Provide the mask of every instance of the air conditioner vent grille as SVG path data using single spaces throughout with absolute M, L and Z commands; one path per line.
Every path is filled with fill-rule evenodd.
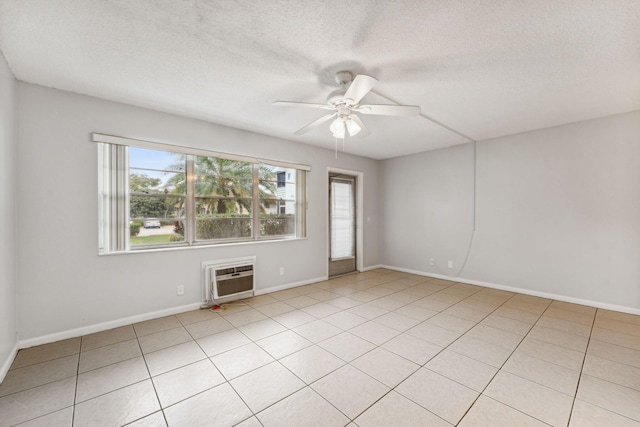
M 202 263 L 205 299 L 207 301 L 219 303 L 231 301 L 236 299 L 247 298 L 254 295 L 254 271 L 255 257 L 240 258 L 216 261 L 206 261 Z
M 236 268 L 224 268 L 222 269 L 216 269 L 215 271 L 215 275 L 218 276 L 224 275 L 231 274 L 235 273 Z

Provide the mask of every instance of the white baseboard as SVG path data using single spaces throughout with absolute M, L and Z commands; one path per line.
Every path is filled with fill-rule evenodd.
M 315 283 L 327 280 L 328 279 L 327 275 L 322 277 L 316 278 L 298 282 L 281 285 L 280 286 L 270 287 L 265 289 L 255 290 L 253 295 L 260 295 L 267 294 L 279 291 L 293 288 L 301 286 Z
M 364 267 L 362 268 L 361 272 L 364 272 L 380 268 L 383 268 L 383 266 L 379 264 L 377 265 L 370 266 Z
M 568 296 L 564 295 L 538 291 L 522 288 L 497 284 L 470 279 L 455 277 L 403 268 L 384 265 L 379 267 L 418 275 L 419 275 L 447 280 L 486 287 L 501 290 L 561 301 L 571 303 L 620 312 L 636 315 L 640 315 L 640 309 L 595 301 Z
M 7 372 L 19 349 L 26 348 L 90 334 L 157 318 L 167 316 L 197 309 L 201 307 L 204 302 L 198 302 L 190 304 L 142 314 L 91 325 L 83 327 L 26 339 L 18 341 L 16 345 L 15 350 L 7 362 L 5 362 Z M 254 295 L 260 295 L 305 285 L 320 282 L 328 279 L 326 277 L 321 277 L 255 291 Z
M 144 321 L 180 313 L 197 309 L 204 303 L 199 302 L 186 305 L 155 311 L 133 316 L 91 325 L 83 327 L 60 332 L 27 339 L 19 341 L 17 345 L 19 349 L 27 348 L 35 346 L 72 338 L 103 331 Z
M 6 375 L 19 349 L 40 345 L 103 331 L 144 321 L 197 309 L 201 307 L 204 302 L 198 302 L 190 304 L 142 314 L 78 328 L 18 341 L 9 356 L 0 369 L 0 380 Z M 397 267 L 380 264 L 363 268 L 363 272 L 380 268 L 453 281 L 540 297 L 631 314 L 640 315 L 640 309 L 588 300 L 544 292 L 461 278 Z M 320 282 L 327 280 L 328 276 L 323 276 L 306 280 L 258 290 L 254 292 L 256 296 Z
M 385 265 L 379 265 L 378 268 L 382 268 L 397 271 L 418 275 L 435 278 L 460 282 L 459 278 L 434 273 L 426 272 L 410 269 Z
M 0 368 L 0 383 L 3 381 L 11 366 L 16 356 L 19 349 L 18 343 L 16 343 L 13 348 L 10 352 L 7 358 Z

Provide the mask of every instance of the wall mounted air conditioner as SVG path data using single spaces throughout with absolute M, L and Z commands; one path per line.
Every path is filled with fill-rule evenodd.
M 256 256 L 240 258 L 202 262 L 204 288 L 205 300 L 209 302 L 222 303 L 240 299 L 252 297 L 254 294 L 254 269 Z

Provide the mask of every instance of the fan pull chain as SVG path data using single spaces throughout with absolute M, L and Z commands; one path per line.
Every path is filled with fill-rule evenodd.
M 337 159 L 338 143 L 338 138 L 335 138 L 335 159 Z

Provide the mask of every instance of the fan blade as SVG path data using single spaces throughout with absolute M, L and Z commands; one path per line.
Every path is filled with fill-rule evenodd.
M 325 104 L 309 103 L 298 102 L 282 101 L 276 101 L 271 104 L 277 106 L 292 106 L 299 107 L 314 108 L 329 109 L 329 110 L 333 109 L 333 107 L 329 105 Z
M 336 113 L 332 113 L 334 114 L 328 114 L 319 118 L 300 129 L 295 132 L 294 131 L 294 135 L 301 135 L 305 133 L 314 127 L 315 127 L 329 120 L 338 114 Z
M 358 126 L 362 129 L 357 133 L 356 137 L 365 137 L 369 135 L 370 135 L 370 131 L 368 129 L 364 124 L 360 118 L 356 114 L 352 114 L 350 117 L 354 122 L 358 124 Z
M 344 100 L 354 105 L 358 103 L 375 85 L 379 81 L 373 77 L 365 75 L 357 75 L 347 90 L 343 97 Z
M 420 114 L 420 106 L 396 105 L 361 105 L 356 108 L 353 108 L 352 111 L 356 111 L 363 114 L 381 115 L 396 116 L 407 116 L 416 115 Z

